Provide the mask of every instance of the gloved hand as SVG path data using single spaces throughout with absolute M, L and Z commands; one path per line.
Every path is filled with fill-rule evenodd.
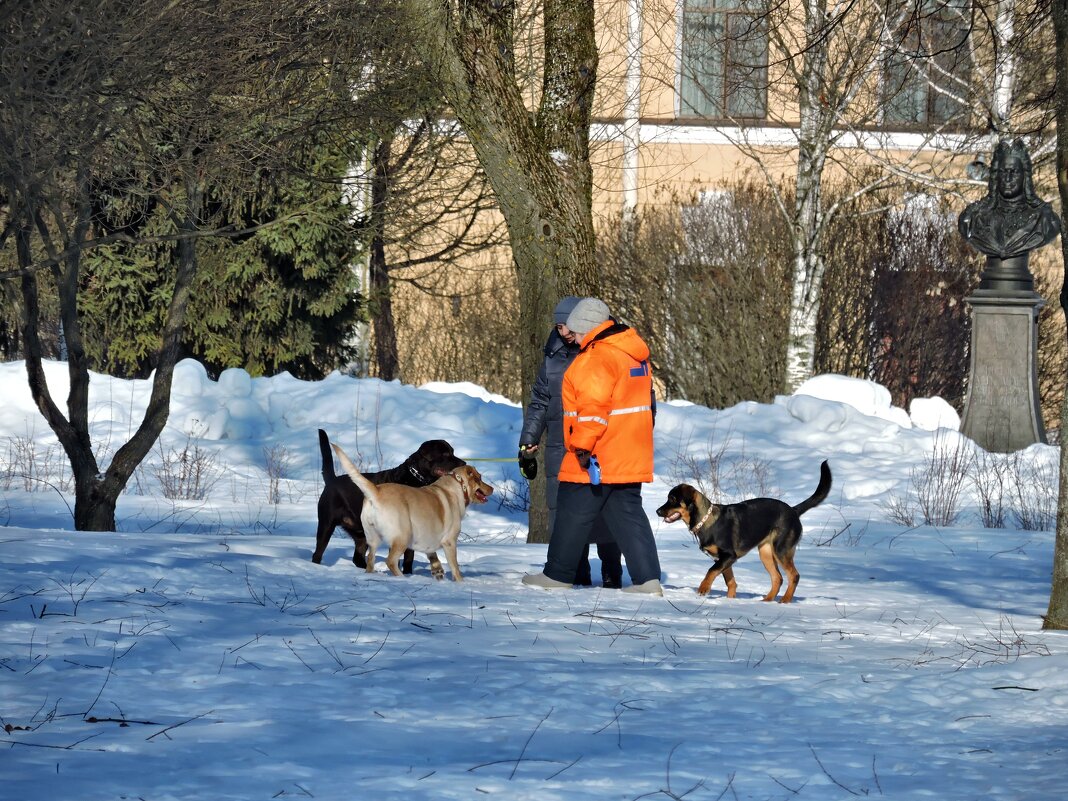
M 535 455 L 538 445 L 521 445 L 519 448 L 518 458 L 519 468 L 522 475 L 529 480 L 534 480 L 537 475 L 537 461 Z
M 591 451 L 582 449 L 576 449 L 575 454 L 578 460 L 580 466 L 584 471 L 589 469 Z

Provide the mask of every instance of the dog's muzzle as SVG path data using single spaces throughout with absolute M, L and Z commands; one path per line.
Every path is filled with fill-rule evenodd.
M 656 510 L 656 514 L 663 519 L 665 523 L 671 523 L 675 522 L 681 518 L 681 514 L 677 507 L 673 507 L 668 503 L 666 503 Z

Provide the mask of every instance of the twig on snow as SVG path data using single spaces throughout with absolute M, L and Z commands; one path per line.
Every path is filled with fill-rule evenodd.
M 509 780 L 513 779 L 520 763 L 523 759 L 527 749 L 534 736 L 540 727 L 548 718 L 555 708 L 551 707 L 550 709 L 534 728 L 526 740 L 518 758 L 516 760 L 511 773 L 509 776 Z
M 213 713 L 215 710 L 210 710 L 206 712 L 186 720 L 167 727 L 146 738 L 146 741 L 150 741 L 161 734 L 167 737 L 167 732 L 175 729 L 205 717 Z
M 819 758 L 814 748 L 811 744 L 808 744 L 815 760 L 825 775 L 837 786 L 855 796 L 859 796 L 860 794 L 843 784 L 830 774 Z

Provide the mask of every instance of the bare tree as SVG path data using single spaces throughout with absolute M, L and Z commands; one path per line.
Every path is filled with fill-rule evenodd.
M 863 0 L 810 0 L 797 4 L 763 0 L 723 3 L 710 1 L 687 3 L 681 17 L 680 113 L 715 121 L 779 195 L 780 210 L 788 225 L 792 249 L 791 316 L 785 384 L 791 388 L 812 373 L 829 234 L 860 194 L 894 188 L 902 198 L 906 189 L 958 193 L 979 182 L 964 176 L 960 156 L 982 151 L 990 141 L 988 132 L 1018 132 L 1033 121 L 1021 119 L 1015 103 L 1024 91 L 1019 75 L 1020 39 L 1014 33 L 1014 0 L 901 0 L 889 4 Z M 782 175 L 792 168 L 793 179 L 783 193 Z M 835 192 L 825 191 L 833 180 Z
M 374 374 L 388 381 L 401 376 L 392 287 L 395 282 L 405 283 L 428 295 L 442 295 L 451 275 L 476 254 L 504 245 L 506 240 L 496 212 L 497 202 L 482 170 L 467 147 L 461 129 L 434 107 L 419 120 L 376 137 L 371 153 L 369 200 L 370 253 L 368 262 L 369 310 L 374 336 Z
M 844 185 L 852 175 L 854 194 L 886 183 L 890 176 L 859 173 L 863 168 L 849 148 L 857 145 L 852 129 L 875 120 L 881 105 L 872 90 L 887 51 L 888 32 L 896 29 L 905 11 L 892 5 L 844 0 L 806 0 L 798 5 L 769 0 L 750 0 L 737 4 L 694 4 L 682 17 L 681 113 L 715 120 L 764 177 L 786 222 L 791 249 L 790 313 L 785 378 L 788 389 L 812 374 L 828 232 L 836 216 L 850 204 L 851 196 L 842 192 L 831 206 L 825 202 L 824 179 L 832 167 Z M 793 180 L 785 186 L 781 179 L 793 161 Z
M 519 328 L 522 339 L 521 375 L 526 398 L 540 362 L 540 351 L 554 304 L 562 294 L 594 294 L 598 287 L 594 269 L 594 233 L 591 208 L 592 176 L 589 148 L 589 132 L 598 65 L 593 0 L 544 0 L 540 6 L 544 36 L 540 62 L 540 99 L 533 114 L 525 102 L 526 77 L 517 70 L 516 22 L 520 7 L 514 0 L 407 0 L 413 15 L 408 22 L 450 105 L 469 140 L 495 192 L 508 229 L 519 289 Z M 532 509 L 529 538 L 544 540 L 548 532 L 535 504 Z
M 1066 392 L 1061 415 L 1061 433 L 1060 472 L 1055 545 L 1050 600 L 1044 622 L 1044 629 L 1068 629 L 1068 447 L 1064 440 L 1064 432 L 1068 431 L 1068 392 Z M 1048 6 L 1055 33 L 1055 71 L 1056 77 L 1054 101 L 1057 129 L 1056 150 L 1058 183 L 1063 221 L 1064 210 L 1068 208 L 1068 4 L 1062 0 L 1049 0 Z M 1068 277 L 1061 289 L 1060 304 L 1068 315 Z M 1061 248 L 1065 263 L 1068 264 L 1068 238 L 1061 236 Z
M 95 13 L 58 1 L 44 0 L 9 9 L 2 23 L 2 99 L 0 103 L 0 166 L 8 202 L 5 231 L 14 233 L 23 306 L 21 330 L 30 389 L 36 404 L 56 434 L 70 459 L 76 483 L 75 525 L 80 529 L 114 529 L 114 515 L 115 479 L 122 481 L 130 475 L 121 469 L 109 479 L 98 468 L 89 437 L 88 402 L 89 380 L 76 303 L 82 254 L 89 226 L 89 187 L 93 172 L 107 162 L 107 142 L 128 110 L 123 100 L 132 71 L 123 73 L 120 65 L 133 65 L 136 47 L 123 27 L 128 19 L 114 3 L 100 3 Z M 70 384 L 66 417 L 52 398 L 43 369 L 40 330 L 39 256 L 45 257 L 46 274 L 57 287 Z M 181 275 L 176 283 L 176 307 L 180 312 L 190 276 Z M 157 377 L 153 402 L 170 382 L 166 373 Z
M 14 238 L 19 269 L 2 277 L 19 279 L 23 309 L 21 330 L 31 395 L 70 459 L 75 482 L 75 527 L 81 530 L 114 530 L 117 498 L 167 422 L 172 376 L 197 265 L 196 240 L 233 232 L 217 225 L 214 199 L 220 193 L 241 193 L 271 158 L 283 164 L 285 144 L 314 126 L 323 106 L 291 103 L 301 91 L 301 78 L 329 67 L 313 24 L 316 18 L 300 3 L 260 3 L 232 0 L 174 3 L 163 0 L 76 2 L 70 0 L 28 0 L 17 7 L 9 3 L 0 19 L 0 177 L 8 203 L 0 248 Z M 169 227 L 156 240 L 176 242 L 178 253 L 157 352 L 150 400 L 143 421 L 105 466 L 99 465 L 91 438 L 88 411 L 89 371 L 77 296 L 85 276 L 81 256 L 88 249 L 123 238 L 124 233 L 89 241 L 93 183 L 110 179 L 122 172 L 128 191 L 164 209 Z M 65 413 L 54 399 L 44 372 L 40 300 L 42 279 L 54 282 L 59 304 L 61 342 L 70 381 Z

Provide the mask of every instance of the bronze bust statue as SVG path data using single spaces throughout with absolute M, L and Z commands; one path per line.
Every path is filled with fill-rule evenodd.
M 986 258 L 977 289 L 966 299 L 971 309 L 972 324 L 968 392 L 960 431 L 990 452 L 1011 452 L 1046 440 L 1037 381 L 1038 314 L 1045 301 L 1034 289 L 1034 278 L 1028 267 L 1030 252 L 1052 241 L 1060 232 L 1062 222 L 1052 206 L 1035 195 L 1031 159 L 1022 140 L 1002 141 L 994 148 L 986 197 L 967 206 L 958 219 L 959 234 Z
M 1034 191 L 1031 159 L 1022 141 L 1018 139 L 1011 144 L 1003 140 L 995 148 L 988 178 L 988 192 L 985 197 L 968 205 L 958 219 L 958 231 L 970 245 L 987 256 L 999 260 L 1014 259 L 1050 242 L 1060 233 L 1061 221 L 1051 204 L 1040 199 Z

